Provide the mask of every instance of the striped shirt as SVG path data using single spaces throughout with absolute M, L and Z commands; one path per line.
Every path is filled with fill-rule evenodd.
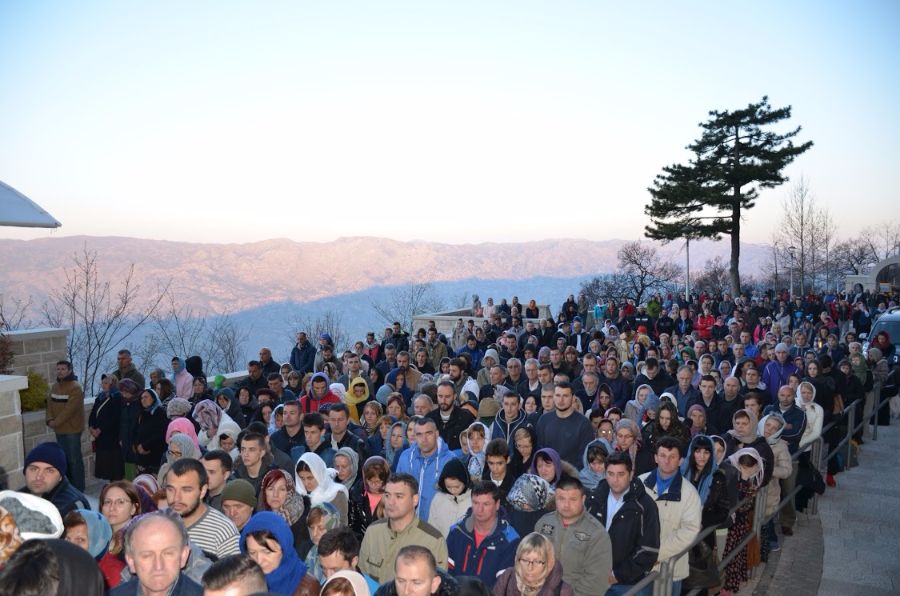
M 206 512 L 193 524 L 187 530 L 190 540 L 206 553 L 210 554 L 219 559 L 229 555 L 240 554 L 239 543 L 239 533 L 232 521 L 219 511 L 206 505 Z

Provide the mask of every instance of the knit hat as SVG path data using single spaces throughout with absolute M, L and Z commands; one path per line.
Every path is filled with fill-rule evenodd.
M 501 408 L 500 402 L 496 399 L 492 397 L 486 397 L 479 402 L 478 411 L 478 418 L 491 418 L 495 417 Z
M 52 466 L 58 471 L 61 476 L 65 476 L 67 471 L 67 466 L 65 453 L 61 447 L 55 442 L 45 442 L 35 446 L 27 455 L 24 464 L 24 468 L 34 462 L 39 462 L 48 464 Z
M 227 483 L 222 493 L 222 502 L 231 500 L 241 502 L 255 509 L 257 505 L 257 500 L 255 494 L 255 490 L 252 484 L 245 480 L 241 479 L 235 479 Z
M 787 344 L 783 342 L 779 342 L 775 347 L 775 353 L 784 352 L 786 353 L 790 351 L 789 350 Z

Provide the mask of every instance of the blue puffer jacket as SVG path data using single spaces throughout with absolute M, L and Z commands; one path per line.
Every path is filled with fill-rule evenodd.
M 498 519 L 494 531 L 476 546 L 474 531 L 474 521 L 470 509 L 464 518 L 451 528 L 447 541 L 448 549 L 448 565 L 450 574 L 456 576 L 478 576 L 489 588 L 493 588 L 498 576 L 507 568 L 514 566 L 516 551 L 520 541 L 519 533 L 501 515 Z

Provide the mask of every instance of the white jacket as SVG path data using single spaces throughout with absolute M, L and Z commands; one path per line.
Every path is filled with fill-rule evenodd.
M 790 477 L 792 470 L 792 462 L 791 457 L 787 443 L 783 440 L 779 439 L 776 443 L 770 445 L 774 456 L 774 464 L 772 478 L 780 480 Z M 782 497 L 780 482 L 768 482 L 766 496 L 765 515 L 769 516 L 774 513 Z
M 467 490 L 461 494 L 455 497 L 449 494 L 439 490 L 432 499 L 428 519 L 428 523 L 436 529 L 447 539 L 451 526 L 463 518 L 468 510 L 471 506 L 471 490 Z
M 660 546 L 657 565 L 653 569 L 658 569 L 660 562 L 684 551 L 675 563 L 673 580 L 678 581 L 687 578 L 689 574 L 688 553 L 684 550 L 693 542 L 702 529 L 702 505 L 699 495 L 693 485 L 678 473 L 667 491 L 660 495 L 656 493 L 655 470 L 639 476 L 646 491 L 657 503 L 660 522 Z M 673 492 L 680 487 L 680 498 L 675 499 Z M 646 479 L 653 478 L 649 486 Z

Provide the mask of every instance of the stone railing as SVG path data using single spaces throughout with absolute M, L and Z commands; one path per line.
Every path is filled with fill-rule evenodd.
M 464 323 L 471 319 L 474 321 L 476 327 L 480 327 L 486 319 L 483 317 L 472 317 L 472 308 L 464 308 L 455 310 L 436 313 L 428 313 L 415 315 L 413 319 L 413 333 L 418 329 L 423 328 L 427 329 L 429 325 L 429 321 L 434 321 L 436 330 L 450 338 L 457 323 L 458 319 L 462 319 Z M 540 319 L 533 319 L 523 318 L 523 322 L 532 321 L 538 324 L 541 319 L 550 318 L 551 312 L 548 305 L 538 305 Z
M 24 484 L 23 468 L 24 456 L 23 430 L 19 391 L 24 390 L 28 384 L 27 378 L 22 376 L 14 376 L 0 375 L 0 488 L 8 488 L 17 489 Z

